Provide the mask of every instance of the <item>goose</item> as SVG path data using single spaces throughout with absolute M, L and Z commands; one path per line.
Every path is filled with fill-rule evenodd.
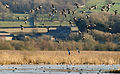
M 118 11 L 116 9 L 114 12 L 116 16 L 118 12 Z
M 65 9 L 63 9 L 63 12 L 65 12 Z
M 20 17 L 18 15 L 17 19 L 20 20 Z
M 27 20 L 24 20 L 24 23 L 27 24 Z
M 7 3 L 5 6 L 5 8 L 9 8 L 10 7 Z
M 85 37 L 83 35 L 82 40 L 85 40 Z
M 79 48 L 76 48 L 77 52 L 80 53 Z
M 90 16 L 88 13 L 86 16 L 87 20 Z
M 73 4 L 78 8 L 79 8 L 79 7 L 78 3 Z
M 41 5 L 37 8 L 41 9 L 42 7 L 42 5 Z
M 85 13 L 85 10 L 81 12 L 81 13 Z
M 24 27 L 23 26 L 23 25 L 20 25 L 21 29 L 22 31 Z
M 77 21 L 77 18 L 75 17 L 72 18 L 74 19 L 72 20 Z
M 112 5 L 115 5 L 115 2 L 113 2 Z
M 78 31 L 79 36 L 81 34 L 83 33 L 80 31 Z
M 68 53 L 70 56 L 70 51 L 67 47 Z

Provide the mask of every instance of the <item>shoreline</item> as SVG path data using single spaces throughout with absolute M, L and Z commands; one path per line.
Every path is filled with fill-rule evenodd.
M 67 51 L 24 51 L 8 50 L 0 50 L 0 65 L 13 65 L 11 64 L 18 65 L 26 64 L 31 65 L 100 65 L 104 64 L 107 65 L 120 64 L 120 52 L 118 51 L 80 51 L 80 54 L 75 51 L 71 51 L 71 56 L 70 54 L 69 56 Z

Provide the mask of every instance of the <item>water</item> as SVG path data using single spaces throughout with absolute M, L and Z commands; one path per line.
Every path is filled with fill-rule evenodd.
M 106 72 L 104 71 L 110 70 L 114 70 L 112 69 L 117 70 L 120 68 L 120 65 L 2 65 L 4 66 L 0 66 L 0 74 L 81 74 L 79 73 L 86 74 L 95 74 L 99 73 L 100 74 L 105 74 L 103 73 L 108 74 L 110 73 L 104 73 Z

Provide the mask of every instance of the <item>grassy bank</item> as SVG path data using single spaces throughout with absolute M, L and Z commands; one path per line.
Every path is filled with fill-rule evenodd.
M 120 52 L 116 52 L 110 51 L 111 52 L 105 51 L 81 51 L 79 55 L 76 51 L 72 51 L 71 54 L 72 55 L 68 55 L 67 51 L 15 51 L 1 50 L 0 53 L 0 64 L 74 64 L 72 65 L 76 64 L 74 65 L 85 64 L 120 64 Z

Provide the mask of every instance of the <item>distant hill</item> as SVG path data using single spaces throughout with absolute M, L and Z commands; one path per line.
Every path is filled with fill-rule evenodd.
M 62 9 L 65 8 L 73 8 L 74 3 L 77 2 L 81 4 L 84 4 L 85 2 L 85 0 L 0 0 L 0 3 L 1 1 L 3 5 L 8 4 L 10 5 L 10 8 L 9 8 L 12 12 L 16 13 L 20 12 L 19 13 L 21 12 L 28 11 L 31 9 L 40 5 L 43 5 L 44 10 L 48 10 L 51 6 L 53 4 L 57 7 L 61 9 L 62 7 Z
M 90 6 L 95 5 L 99 6 L 98 7 L 97 11 L 99 11 L 102 6 L 109 3 L 116 2 L 116 5 L 113 7 L 112 8 L 110 11 L 112 12 L 113 10 L 118 9 L 119 13 L 120 12 L 120 8 L 119 10 L 120 4 L 120 0 L 0 0 L 0 1 L 3 5 L 8 4 L 10 5 L 10 8 L 9 8 L 12 12 L 17 13 L 21 13 L 25 11 L 29 11 L 31 9 L 40 5 L 43 5 L 43 9 L 47 12 L 53 3 L 57 8 L 61 9 L 65 8 L 69 8 L 73 9 L 73 6 L 75 2 L 76 2 L 82 5 L 83 4 L 87 5 L 86 6 L 86 8 L 85 9 L 89 7 Z

